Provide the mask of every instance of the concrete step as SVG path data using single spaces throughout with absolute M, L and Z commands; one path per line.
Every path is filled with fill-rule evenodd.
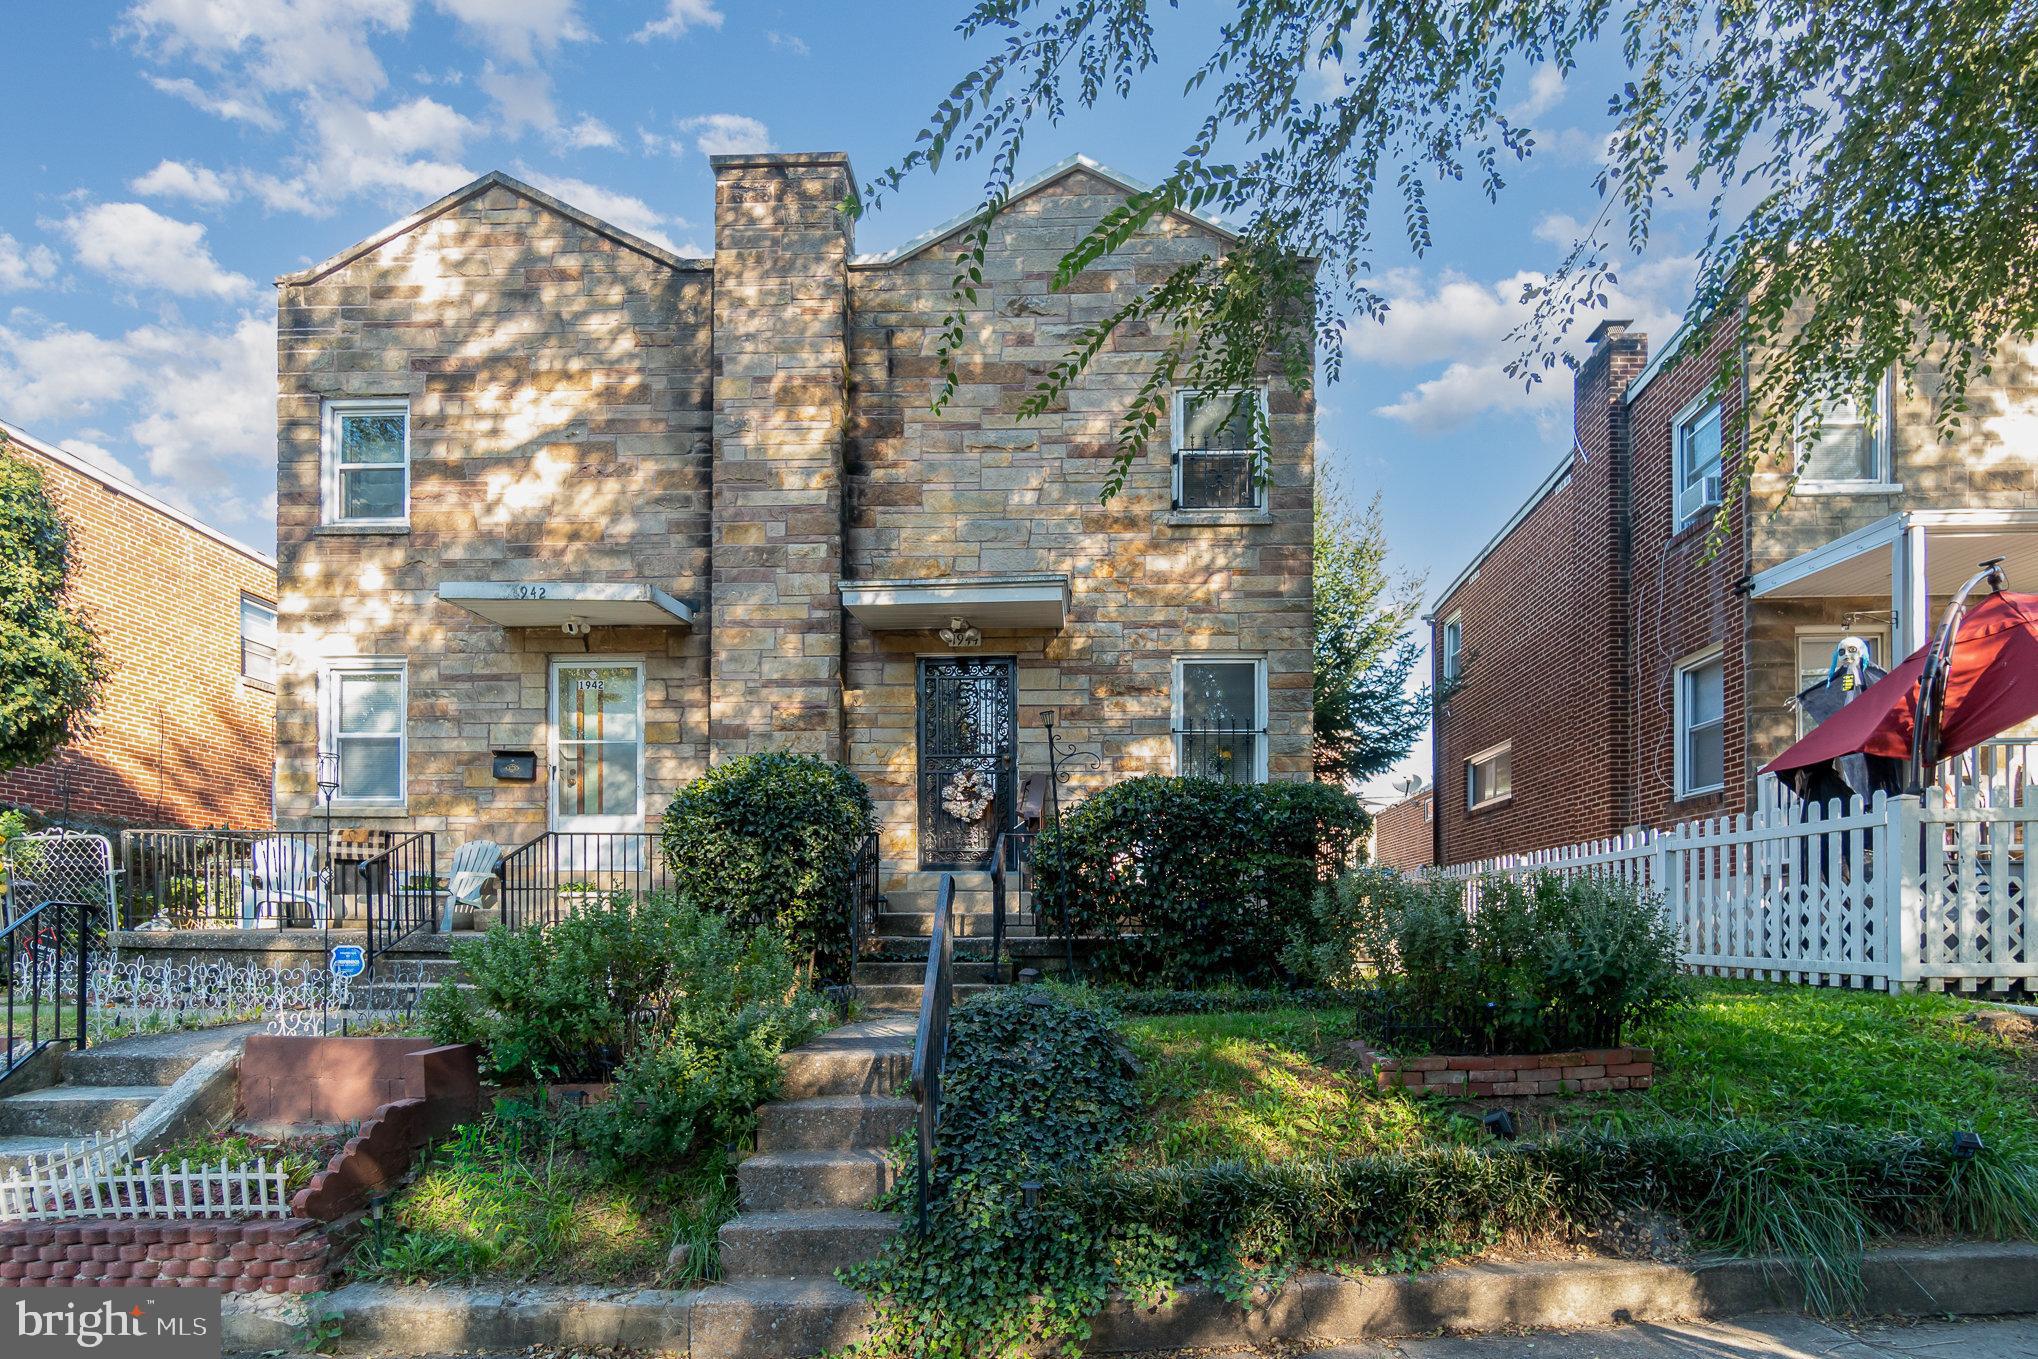
M 886 1153 L 876 1147 L 816 1151 L 763 1151 L 744 1160 L 738 1167 L 739 1202 L 743 1212 L 833 1207 L 862 1208 L 889 1186 L 896 1174 Z
M 30 1158 L 61 1150 L 74 1139 L 45 1136 L 0 1136 L 0 1172 L 26 1168 Z
M 17 1135 L 79 1139 L 94 1132 L 113 1130 L 140 1113 L 168 1091 L 166 1086 L 81 1086 L 62 1085 L 0 1097 L 0 1136 Z
M 828 1280 L 837 1268 L 873 1258 L 899 1226 L 893 1215 L 854 1208 L 826 1208 L 797 1210 L 746 1212 L 724 1224 L 719 1233 L 721 1264 L 724 1280 L 773 1279 Z
M 880 913 L 877 918 L 877 933 L 880 938 L 926 938 L 933 934 L 934 915 L 930 907 L 927 912 L 890 910 Z M 952 917 L 955 937 L 988 940 L 993 932 L 993 914 L 987 909 L 980 911 L 965 911 L 958 909 Z M 1032 934 L 1032 928 L 1008 914 L 1006 924 L 1006 934 L 1008 938 Z
M 924 988 L 920 983 L 909 984 L 892 984 L 858 985 L 855 995 L 870 1009 L 889 1012 L 904 1011 L 918 1012 Z M 958 983 L 952 986 L 952 999 L 957 1003 L 992 988 L 988 983 Z
M 202 1058 L 221 1048 L 237 1044 L 248 1034 L 262 1031 L 260 1022 L 200 1030 L 173 1032 L 115 1039 L 100 1046 L 65 1053 L 61 1064 L 62 1084 L 69 1086 L 168 1086 Z
M 931 894 L 938 892 L 942 878 L 953 875 L 958 896 L 973 892 L 988 893 L 991 889 L 991 875 L 988 870 L 942 870 L 913 869 L 891 873 L 887 876 L 885 890 L 887 896 L 894 892 L 923 892 Z
M 797 1049 L 780 1055 L 782 1101 L 839 1095 L 893 1095 L 909 1080 L 915 1025 L 913 1017 L 905 1015 L 881 1015 L 829 1031 Z
M 694 1295 L 689 1319 L 689 1359 L 793 1359 L 838 1350 L 867 1336 L 873 1313 L 863 1296 L 831 1280 L 747 1280 L 702 1290 Z
M 758 1145 L 760 1151 L 825 1150 L 847 1148 L 885 1148 L 901 1133 L 913 1125 L 917 1105 L 909 1098 L 875 1095 L 828 1096 L 767 1104 L 759 1108 Z
M 918 985 L 923 981 L 926 965 L 923 948 L 923 957 L 917 960 L 898 961 L 884 960 L 860 960 L 856 968 L 856 979 L 859 986 L 878 985 Z M 995 970 L 988 961 L 976 961 L 957 956 L 952 963 L 952 977 L 956 983 L 985 983 L 995 979 Z

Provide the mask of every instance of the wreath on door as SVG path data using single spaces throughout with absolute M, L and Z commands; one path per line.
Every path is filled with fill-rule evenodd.
M 996 785 L 992 774 L 980 769 L 963 769 L 952 775 L 942 792 L 940 802 L 943 811 L 960 822 L 972 823 L 981 818 L 995 798 Z

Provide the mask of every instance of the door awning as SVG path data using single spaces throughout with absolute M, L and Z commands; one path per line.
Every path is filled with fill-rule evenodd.
M 563 627 L 574 622 L 590 626 L 690 627 L 694 617 L 690 607 L 652 584 L 631 582 L 483 581 L 446 581 L 437 588 L 438 598 L 503 627 Z
M 1070 598 L 1070 577 L 1056 572 L 1014 575 L 954 576 L 912 580 L 867 580 L 838 582 L 845 610 L 876 631 L 950 629 L 958 619 L 970 628 L 1006 631 L 1059 631 L 1066 623 Z

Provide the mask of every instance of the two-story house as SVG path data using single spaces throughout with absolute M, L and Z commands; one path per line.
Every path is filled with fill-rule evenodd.
M 1611 320 L 1598 326 L 1574 387 L 1574 443 L 1521 508 L 1438 596 L 1430 615 L 1434 678 L 1458 687 L 1434 720 L 1436 862 L 1451 864 L 1608 836 L 1627 828 L 1751 811 L 1758 795 L 1755 771 L 1807 729 L 1794 696 L 1825 675 L 1840 639 L 1859 636 L 1884 667 L 1923 645 L 1948 599 L 1985 558 L 2004 557 L 2013 589 L 2038 584 L 2038 357 L 2022 346 L 2006 351 L 1970 394 L 1970 416 L 1950 439 L 1935 425 L 1936 373 L 1885 382 L 1873 420 L 1848 408 L 1828 413 L 1793 494 L 1784 469 L 1759 465 L 1717 544 L 1712 525 L 1742 456 L 1730 438 L 1739 392 L 1713 393 L 1730 328 L 1678 365 L 1650 359 L 1647 338 Z
M 1254 780 L 1310 776 L 1312 403 L 1272 374 L 1247 399 L 1264 403 L 1272 436 L 1261 479 L 1234 393 L 1176 392 L 1171 425 L 1114 499 L 1099 499 L 1118 421 L 1164 337 L 1128 326 L 1049 415 L 1022 419 L 1020 405 L 1081 330 L 1185 261 L 1222 252 L 1233 238 L 1214 221 L 1170 215 L 1062 290 L 1050 286 L 1058 257 L 1135 186 L 1091 161 L 1071 159 L 1023 185 L 992 234 L 952 400 L 933 410 L 961 219 L 878 256 L 856 252 L 848 160 L 838 153 L 716 156 L 715 255 L 685 259 L 508 177 L 493 173 L 279 284 L 279 816 L 290 825 L 315 816 L 322 755 L 338 817 L 517 844 L 545 832 L 653 830 L 671 794 L 717 759 L 785 747 L 846 760 L 877 798 L 890 867 L 982 866 L 1022 775 L 1047 769 L 1043 710 L 1091 783 L 1175 770 Z

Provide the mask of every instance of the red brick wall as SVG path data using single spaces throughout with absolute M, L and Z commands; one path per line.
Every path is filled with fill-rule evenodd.
M 0 1287 L 207 1287 L 234 1292 L 307 1293 L 322 1291 L 329 1286 L 329 1243 L 320 1224 L 300 1219 L 118 1221 L 92 1219 L 68 1222 L 0 1224 Z
M 1383 808 L 1374 819 L 1373 861 L 1381 866 L 1406 870 L 1424 867 L 1433 862 L 1433 791 L 1426 791 Z
M 1646 363 L 1646 339 L 1610 325 L 1576 379 L 1575 444 L 1566 482 L 1550 491 L 1435 610 L 1432 655 L 1437 656 L 1443 623 L 1455 613 L 1462 619 L 1463 686 L 1439 709 L 1435 729 L 1435 790 L 1442 862 L 1452 863 L 1606 835 L 1621 826 L 1626 811 L 1625 576 L 1625 438 L 1619 394 Z M 1470 755 L 1512 741 L 1513 797 L 1474 812 L 1466 807 L 1465 762 Z
M 1633 805 L 1629 821 L 1654 825 L 1745 811 L 1749 798 L 1745 702 L 1748 604 L 1736 587 L 1749 571 L 1744 515 L 1738 503 L 1718 550 L 1709 542 L 1709 515 L 1680 531 L 1675 527 L 1672 424 L 1679 412 L 1709 387 L 1733 339 L 1723 330 L 1702 353 L 1656 376 L 1629 402 L 1633 471 L 1630 679 L 1633 692 Z M 1674 789 L 1676 667 L 1680 661 L 1716 645 L 1723 648 L 1725 681 L 1724 790 L 1718 794 L 1679 800 Z M 1731 486 L 1740 456 L 1729 432 L 1723 446 L 1722 475 Z M 1729 428 L 1740 406 L 1736 392 L 1722 400 L 1722 428 Z
M 21 444 L 6 444 L 12 453 L 38 465 L 72 532 L 72 601 L 88 615 L 112 664 L 91 734 L 42 766 L 0 774 L 0 804 L 26 805 L 53 816 L 68 811 L 87 820 L 186 826 L 225 825 L 270 826 L 275 707 L 273 693 L 240 679 L 240 600 L 243 592 L 273 604 L 277 580 L 272 566 L 198 531 L 117 488 Z

